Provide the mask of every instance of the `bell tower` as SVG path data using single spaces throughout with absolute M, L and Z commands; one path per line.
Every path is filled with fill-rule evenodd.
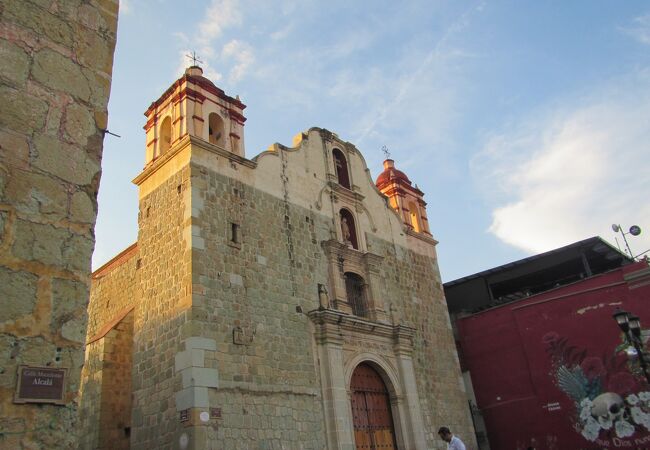
M 230 97 L 203 75 L 202 69 L 197 66 L 192 66 L 185 70 L 185 74 L 169 87 L 160 98 L 151 104 L 144 114 L 148 118 L 144 128 L 146 135 L 146 149 L 145 162 L 147 167 L 171 150 L 188 135 L 202 140 L 241 157 L 245 155 L 243 127 L 246 120 L 242 111 L 247 107 L 236 97 Z
M 423 198 L 425 194 L 415 186 L 412 186 L 411 182 L 405 173 L 395 168 L 394 160 L 390 159 L 386 159 L 383 164 L 384 170 L 378 177 L 375 183 L 377 187 L 384 195 L 388 197 L 391 207 L 395 209 L 409 229 L 416 233 L 421 233 L 431 237 L 426 210 L 426 203 Z

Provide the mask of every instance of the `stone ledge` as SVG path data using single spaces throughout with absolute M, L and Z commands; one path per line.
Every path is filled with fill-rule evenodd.
M 177 353 L 175 356 L 175 371 L 179 372 L 190 367 L 204 367 L 205 350 L 201 349 L 190 349 Z
M 175 398 L 176 410 L 179 411 L 194 407 L 202 407 L 206 408 L 209 407 L 208 394 L 208 387 L 190 387 L 175 393 Z
M 181 371 L 183 388 L 196 387 L 207 387 L 218 388 L 218 373 L 217 369 L 198 367 L 190 367 Z
M 213 339 L 204 338 L 200 337 L 191 337 L 184 340 L 186 350 L 196 349 L 200 349 L 212 351 L 217 351 L 216 341 Z

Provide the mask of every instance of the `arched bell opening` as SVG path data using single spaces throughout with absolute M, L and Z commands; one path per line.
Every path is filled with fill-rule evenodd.
M 171 119 L 168 115 L 162 122 L 160 127 L 160 131 L 159 150 L 156 156 L 160 156 L 166 153 L 169 149 L 171 145 L 172 128 L 171 127 Z
M 209 126 L 208 131 L 209 132 L 208 141 L 212 144 L 217 145 L 221 147 L 225 147 L 225 141 L 224 122 L 222 118 L 216 113 L 210 113 L 208 122 Z
M 417 207 L 414 202 L 410 202 L 408 205 L 408 209 L 409 211 L 411 224 L 413 228 L 413 230 L 417 232 L 421 232 L 422 231 L 422 227 L 420 222 L 419 213 Z

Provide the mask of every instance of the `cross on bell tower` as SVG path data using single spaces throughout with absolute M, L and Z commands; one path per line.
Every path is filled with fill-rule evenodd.
M 186 57 L 192 60 L 192 66 L 196 66 L 198 67 L 197 63 L 199 63 L 203 64 L 203 61 L 200 60 L 195 51 L 191 51 L 193 52 L 191 54 L 187 54 Z

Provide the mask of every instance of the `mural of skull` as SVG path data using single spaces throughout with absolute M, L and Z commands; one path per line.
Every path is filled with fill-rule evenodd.
M 612 392 L 607 392 L 597 396 L 597 397 L 593 399 L 593 403 L 591 411 L 592 416 L 596 418 L 601 418 L 605 420 L 609 420 L 614 421 L 620 418 L 624 412 L 624 402 L 621 396 Z

